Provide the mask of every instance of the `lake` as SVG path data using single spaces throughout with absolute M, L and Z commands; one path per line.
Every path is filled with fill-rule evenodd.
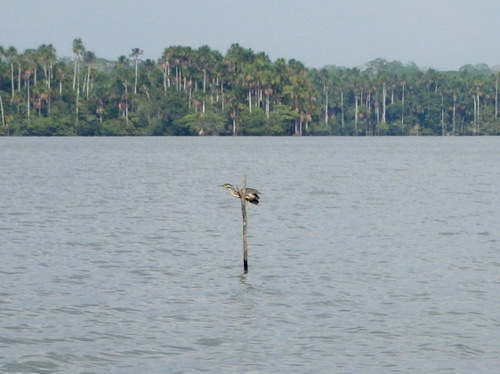
M 5 373 L 364 373 L 495 373 L 500 361 L 500 137 L 282 137 L 278 138 L 228 137 L 151 138 L 0 138 L 0 285 L 0 372 Z M 260 204 L 248 210 L 249 272 L 243 275 L 240 202 L 217 185 L 227 183 L 241 186 L 245 174 L 249 185 L 262 191 Z

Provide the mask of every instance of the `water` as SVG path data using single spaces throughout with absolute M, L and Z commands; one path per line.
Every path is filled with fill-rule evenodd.
M 234 373 L 497 373 L 500 356 L 500 196 L 500 138 L 0 138 L 0 168 L 0 373 L 184 373 L 201 372 Z M 242 274 L 240 203 L 217 185 L 228 182 L 241 185 L 244 173 L 248 175 L 248 186 L 262 190 L 261 204 L 249 210 L 249 274 Z

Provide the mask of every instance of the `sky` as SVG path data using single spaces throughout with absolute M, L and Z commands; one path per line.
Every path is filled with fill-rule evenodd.
M 295 59 L 314 69 L 329 65 L 356 67 L 378 58 L 405 63 L 415 62 L 419 67 L 441 70 L 458 70 L 462 65 L 484 63 L 490 66 L 500 65 L 500 0 L 228 0 L 0 0 L 0 47 L 14 46 L 21 52 L 29 48 L 36 48 L 42 44 L 53 44 L 59 57 L 72 56 L 72 40 L 80 37 L 86 48 L 100 57 L 115 60 L 122 55 L 129 56 L 133 47 L 144 50 L 143 58 L 158 59 L 165 48 L 175 45 L 189 46 L 195 49 L 206 44 L 224 55 L 233 42 L 257 52 L 265 52 L 273 61 L 278 58 Z

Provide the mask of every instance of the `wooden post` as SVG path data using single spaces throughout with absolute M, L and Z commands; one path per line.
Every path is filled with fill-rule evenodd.
M 246 174 L 243 180 L 243 187 L 240 191 L 240 197 L 242 213 L 243 223 L 243 259 L 244 273 L 248 273 L 248 255 L 247 232 L 247 219 L 246 202 L 245 198 L 246 194 Z

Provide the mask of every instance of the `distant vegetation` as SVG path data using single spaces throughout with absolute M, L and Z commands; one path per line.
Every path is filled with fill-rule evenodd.
M 100 59 L 85 47 L 81 39 L 74 39 L 72 58 L 58 58 L 52 45 L 44 45 L 20 53 L 13 47 L 0 47 L 0 135 L 78 135 L 82 136 L 117 135 L 458 135 L 500 135 L 498 107 L 499 72 L 495 72 L 485 65 L 467 65 L 456 71 L 444 72 L 431 69 L 423 70 L 414 65 L 377 59 L 361 67 L 351 68 L 328 66 L 321 69 L 306 68 L 300 61 L 279 59 L 273 61 L 263 52 L 257 53 L 233 43 L 224 55 L 206 46 L 195 49 L 183 46 L 167 47 L 157 61 L 140 59 L 143 51 L 138 48 L 112 62 Z

